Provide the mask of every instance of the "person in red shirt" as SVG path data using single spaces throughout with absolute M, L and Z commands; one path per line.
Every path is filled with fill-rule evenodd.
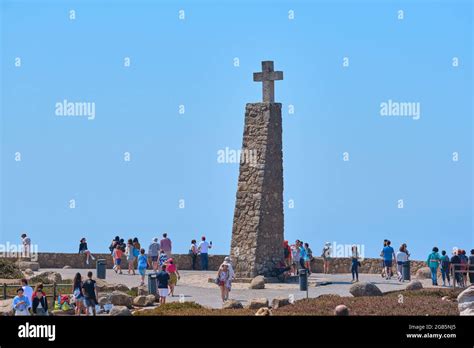
M 116 245 L 116 247 L 113 252 L 114 264 L 114 271 L 117 273 L 122 274 L 121 265 L 121 260 L 123 252 L 120 247 L 120 245 Z

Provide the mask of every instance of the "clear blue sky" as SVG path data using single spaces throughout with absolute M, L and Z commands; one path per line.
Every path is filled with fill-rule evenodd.
M 21 232 L 27 232 L 42 251 L 77 251 L 79 238 L 87 236 L 91 252 L 104 252 L 113 236 L 138 237 L 145 243 L 167 231 L 177 252 L 187 252 L 190 239 L 206 235 L 215 245 L 214 253 L 229 253 L 238 171 L 238 164 L 219 164 L 217 150 L 241 148 L 245 103 L 261 100 L 261 85 L 252 81 L 252 72 L 259 71 L 261 60 L 275 60 L 275 69 L 284 71 L 284 81 L 276 82 L 276 100 L 283 104 L 285 239 L 308 241 L 318 255 L 324 241 L 364 244 L 366 256 L 378 256 L 383 238 L 391 239 L 395 246 L 406 241 L 415 258 L 424 258 L 434 245 L 449 250 L 454 246 L 473 249 L 473 184 L 472 159 L 473 75 L 472 64 L 473 30 L 473 6 L 471 1 L 212 1 L 21 1 L 1 0 L 1 170 L 0 243 L 18 243 Z M 63 100 L 96 102 L 96 119 L 55 117 L 55 104 Z M 389 100 L 421 103 L 421 119 L 381 117 L 379 113 L 380 103 Z M 131 162 L 123 162 L 123 152 L 131 152 Z M 131 57 L 131 68 L 123 67 L 124 57 Z M 69 199 L 76 199 L 76 209 L 68 209 Z M 342 161 L 342 152 L 349 152 L 350 162 Z M 76 20 L 69 20 L 69 10 L 76 10 Z M 404 10 L 404 20 L 397 20 L 397 10 Z M 288 20 L 288 10 L 295 10 L 295 20 Z M 459 57 L 459 67 L 452 67 L 452 57 Z M 452 152 L 459 152 L 459 162 L 452 162 Z M 349 68 L 342 67 L 343 57 L 349 57 Z M 178 10 L 185 10 L 185 21 L 179 20 Z M 14 153 L 21 152 L 22 162 L 15 162 Z M 179 104 L 185 105 L 185 115 L 178 114 Z M 21 68 L 15 67 L 15 57 L 21 57 Z M 404 209 L 398 209 L 397 200 L 404 199 Z M 293 115 L 287 114 L 290 103 L 296 109 Z M 185 209 L 178 208 L 180 198 L 185 200 Z M 234 67 L 233 58 L 239 57 L 240 67 Z M 288 208 L 288 200 L 294 200 L 294 208 Z

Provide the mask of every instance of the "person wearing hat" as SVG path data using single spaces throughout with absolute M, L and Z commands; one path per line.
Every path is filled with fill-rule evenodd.
M 225 266 L 227 268 L 228 272 L 228 277 L 226 280 L 225 287 L 226 285 L 225 300 L 227 300 L 228 299 L 229 293 L 231 290 L 232 282 L 235 278 L 235 272 L 234 272 L 230 257 L 225 257 L 224 261 L 221 266 Z
M 323 271 L 326 275 L 327 274 L 330 272 L 330 268 L 331 250 L 331 244 L 330 242 L 326 242 L 324 247 L 323 248 L 321 257 L 323 258 Z
M 28 298 L 24 295 L 24 291 L 21 287 L 16 290 L 17 294 L 14 298 L 12 304 L 13 309 L 15 312 L 15 316 L 29 316 L 30 314 L 28 308 L 32 306 Z
M 21 236 L 22 243 L 23 249 L 23 256 L 26 257 L 30 257 L 31 249 L 31 239 L 26 235 L 28 234 L 23 233 Z
M 156 237 L 152 239 L 152 243 L 150 245 L 148 249 L 148 256 L 150 257 L 153 270 L 155 273 L 158 269 L 158 261 L 160 250 L 160 244 L 157 237 L 156 239 Z

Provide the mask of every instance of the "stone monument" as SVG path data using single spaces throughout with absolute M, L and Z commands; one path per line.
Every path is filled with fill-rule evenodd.
M 284 217 L 283 212 L 283 183 L 281 103 L 274 103 L 274 80 L 283 80 L 283 72 L 274 70 L 273 61 L 262 61 L 262 72 L 254 73 L 253 77 L 254 81 L 262 82 L 263 102 L 257 103 L 250 103 L 246 105 L 243 141 L 232 233 L 231 252 L 232 263 L 237 277 L 254 277 L 258 275 L 270 276 L 273 270 L 283 258 Z M 254 156 L 243 156 L 250 152 L 254 153 Z

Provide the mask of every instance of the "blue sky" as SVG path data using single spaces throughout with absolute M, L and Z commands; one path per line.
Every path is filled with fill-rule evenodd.
M 0 243 L 18 243 L 21 232 L 27 232 L 43 251 L 76 251 L 80 237 L 87 236 L 91 252 L 105 251 L 113 236 L 138 237 L 144 242 L 167 231 L 175 243 L 175 252 L 187 252 L 190 239 L 206 235 L 215 245 L 214 253 L 229 253 L 239 164 L 217 162 L 217 150 L 241 148 L 245 103 L 261 100 L 261 84 L 252 81 L 252 73 L 260 70 L 261 60 L 275 60 L 275 69 L 284 71 L 284 80 L 276 82 L 276 101 L 283 103 L 285 238 L 307 240 L 318 255 L 324 241 L 364 244 L 366 256 L 378 256 L 383 238 L 391 239 L 395 246 L 406 242 L 415 258 L 424 258 L 434 245 L 444 249 L 455 247 L 473 249 L 472 93 L 473 4 L 469 1 L 232 1 L 221 3 L 214 1 L 1 1 L 1 170 Z M 55 104 L 64 100 L 95 102 L 96 119 L 55 116 Z M 380 103 L 390 100 L 421 103 L 421 119 L 380 116 Z M 130 163 L 123 160 L 124 151 L 132 154 Z M 131 57 L 131 67 L 124 67 L 124 57 Z M 452 57 L 459 57 L 459 66 L 453 68 Z M 68 207 L 70 199 L 77 201 L 75 210 Z M 69 19 L 69 10 L 76 11 L 76 20 Z M 452 161 L 453 152 L 459 152 L 459 162 Z M 404 19 L 399 21 L 397 10 L 404 10 Z M 21 57 L 21 67 L 15 67 L 15 57 Z M 349 57 L 349 67 L 343 67 L 343 57 Z M 185 11 L 185 21 L 178 18 L 180 9 Z M 398 199 L 404 200 L 404 209 L 397 208 Z M 15 161 L 15 152 L 21 152 L 21 162 Z M 343 153 L 348 151 L 350 160 L 343 162 Z M 179 114 L 179 105 L 185 105 L 185 114 Z M 294 114 L 288 114 L 288 105 L 294 105 Z M 185 208 L 179 208 L 179 200 L 184 198 Z M 294 20 L 288 19 L 289 11 L 294 10 Z M 234 58 L 239 58 L 240 66 L 234 67 Z

